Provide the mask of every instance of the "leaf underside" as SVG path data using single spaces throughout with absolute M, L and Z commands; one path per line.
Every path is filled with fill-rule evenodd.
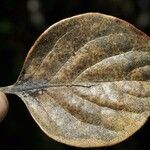
M 137 131 L 144 123 L 150 115 L 150 38 L 146 35 L 131 25 L 124 21 L 114 17 L 96 13 L 88 13 L 63 20 L 55 24 L 49 28 L 40 36 L 31 49 L 26 59 L 21 73 L 16 83 L 13 85 L 14 93 L 21 97 L 35 120 L 41 128 L 47 135 L 56 140 L 63 143 L 79 147 L 96 147 L 112 145 L 123 141 Z

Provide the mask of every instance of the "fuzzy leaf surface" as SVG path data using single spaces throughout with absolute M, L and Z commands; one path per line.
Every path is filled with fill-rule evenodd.
M 14 85 L 15 92 L 24 102 L 35 120 L 44 132 L 50 137 L 62 143 L 79 147 L 96 147 L 112 145 L 120 142 L 126 139 L 138 130 L 146 121 L 150 114 L 150 38 L 127 22 L 114 17 L 96 13 L 89 13 L 65 19 L 53 25 L 44 32 L 37 40 L 31 49 L 26 59 L 21 73 L 17 81 Z

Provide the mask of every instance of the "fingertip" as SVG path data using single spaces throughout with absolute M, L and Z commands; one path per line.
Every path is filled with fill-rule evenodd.
M 0 91 L 0 122 L 3 120 L 6 115 L 8 111 L 9 104 L 6 96 L 3 92 Z

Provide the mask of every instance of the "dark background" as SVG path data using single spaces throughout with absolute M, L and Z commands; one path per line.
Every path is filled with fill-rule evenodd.
M 150 0 L 42 0 L 0 0 L 0 86 L 9 85 L 15 82 L 21 69 L 26 55 L 32 45 L 39 35 L 48 27 L 54 23 L 64 18 L 82 13 L 89 12 L 100 12 L 106 14 L 112 15 L 123 19 L 133 24 L 141 30 L 150 35 Z M 68 146 L 64 145 L 53 140 L 49 138 L 44 134 L 33 120 L 30 115 L 22 101 L 17 97 L 13 95 L 7 95 L 10 103 L 10 108 L 8 114 L 4 120 L 0 125 L 0 150 L 28 150 L 32 149 L 41 150 L 48 150 L 52 149 L 63 150 L 73 150 L 78 149 Z M 125 141 L 117 145 L 111 147 L 105 148 L 98 148 L 101 150 L 145 150 L 150 149 L 150 121 L 146 121 L 148 122 L 136 133 L 131 137 Z

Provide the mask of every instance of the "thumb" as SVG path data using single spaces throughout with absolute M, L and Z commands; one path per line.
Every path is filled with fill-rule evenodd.
M 4 93 L 0 91 L 0 122 L 3 120 L 6 115 L 7 114 L 9 105 L 8 102 L 6 95 Z

